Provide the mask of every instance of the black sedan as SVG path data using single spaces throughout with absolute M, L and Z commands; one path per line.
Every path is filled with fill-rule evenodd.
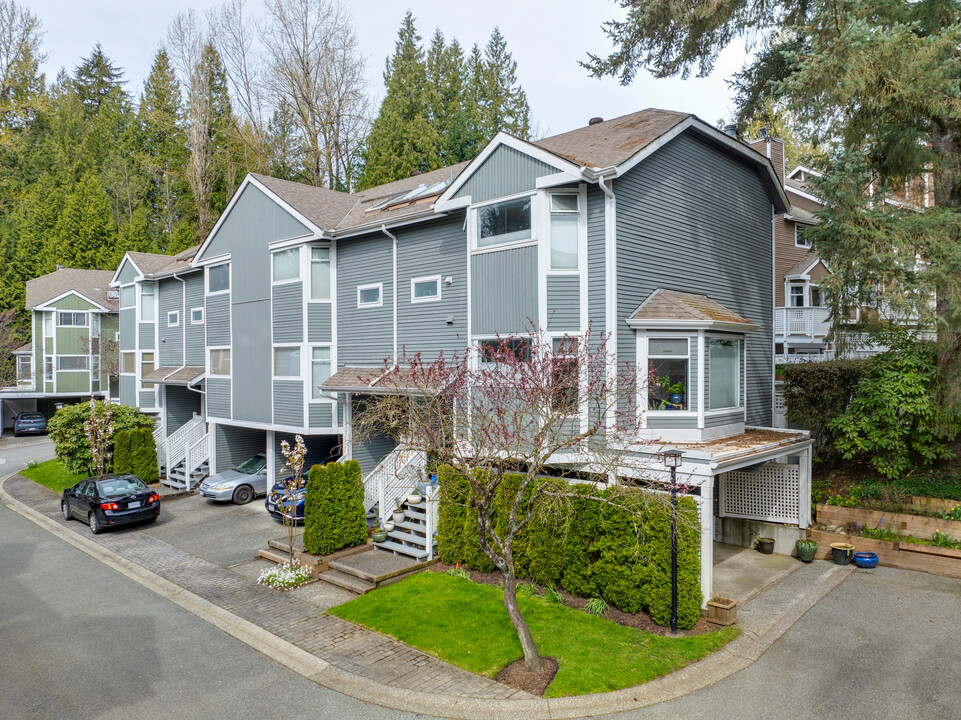
M 15 419 L 13 429 L 15 438 L 25 434 L 42 434 L 47 432 L 47 418 L 42 412 L 20 412 Z
M 61 507 L 64 518 L 69 520 L 75 517 L 88 523 L 93 534 L 99 534 L 105 527 L 144 521 L 154 521 L 160 513 L 159 495 L 151 489 L 139 478 L 133 475 L 112 474 L 83 480 L 63 492 Z

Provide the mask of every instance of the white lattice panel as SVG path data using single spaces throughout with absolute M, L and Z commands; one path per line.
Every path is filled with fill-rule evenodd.
M 799 493 L 800 465 L 770 463 L 759 469 L 731 471 L 723 474 L 719 498 L 723 515 L 772 522 L 795 524 L 799 523 Z

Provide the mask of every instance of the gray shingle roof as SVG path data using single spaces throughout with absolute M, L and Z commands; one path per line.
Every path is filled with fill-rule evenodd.
M 815 225 L 819 223 L 818 219 L 812 212 L 796 206 L 793 206 L 788 214 L 798 223 L 810 225 Z
M 719 323 L 743 325 L 747 331 L 756 327 L 753 323 L 706 296 L 662 289 L 657 289 L 646 299 L 628 321 L 639 325 L 644 321 L 701 322 L 708 324 Z
M 154 370 L 142 378 L 146 382 L 150 382 L 167 384 L 186 385 L 204 374 L 205 370 L 204 367 L 196 367 L 186 366 L 182 367 L 174 366 L 162 366 Z
M 150 277 L 169 273 L 190 268 L 190 263 L 200 245 L 196 245 L 173 255 L 169 255 L 128 251 L 127 255 L 132 260 L 145 276 Z
M 789 276 L 803 275 L 807 269 L 813 266 L 820 261 L 819 254 L 811 252 L 808 256 L 803 258 L 784 275 Z
M 113 276 L 113 271 L 64 268 L 40 277 L 27 281 L 25 308 L 32 309 L 70 291 L 74 291 L 110 310 L 119 310 L 119 298 L 108 298 L 108 291 L 115 292 L 108 286 Z

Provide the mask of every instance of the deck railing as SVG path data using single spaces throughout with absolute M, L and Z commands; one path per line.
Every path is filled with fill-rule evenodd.
M 805 336 L 813 340 L 822 338 L 827 335 L 830 329 L 829 314 L 829 309 L 825 307 L 784 307 L 775 309 L 775 316 L 774 331 L 776 336 L 789 337 Z

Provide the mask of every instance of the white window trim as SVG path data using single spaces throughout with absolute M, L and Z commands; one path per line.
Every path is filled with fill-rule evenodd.
M 644 338 L 645 371 L 649 366 L 652 359 L 687 359 L 688 363 L 685 384 L 687 403 L 689 409 L 691 402 L 690 382 L 692 371 L 692 363 L 695 359 L 691 357 L 691 337 L 687 335 L 675 335 L 669 332 L 649 331 Z M 649 343 L 650 339 L 669 339 L 673 340 L 684 339 L 687 344 L 687 356 L 652 356 L 649 352 Z M 638 393 L 643 395 L 644 405 L 639 406 L 646 415 L 652 415 L 656 417 L 698 417 L 700 413 L 696 410 L 654 410 L 648 409 L 649 399 L 649 390 L 645 382 L 643 390 Z
M 89 372 L 90 368 L 89 355 L 56 355 L 56 365 L 55 370 L 57 373 L 66 372 Z M 80 358 L 86 361 L 87 367 L 82 369 L 75 368 L 67 369 L 61 368 L 61 360 L 66 359 L 67 358 Z
M 802 242 L 801 237 L 798 232 L 798 227 L 799 227 L 796 223 L 794 226 L 794 241 L 795 247 L 801 248 L 810 249 L 813 245 L 810 240 Z
M 740 410 L 746 410 L 746 377 L 742 378 L 741 364 L 745 359 L 743 355 L 746 349 L 746 343 L 743 336 L 730 336 L 705 334 L 705 343 L 704 362 L 709 374 L 710 360 L 710 340 L 732 340 L 738 350 L 736 366 L 736 396 L 737 400 L 735 405 L 718 408 L 712 408 L 705 410 L 705 415 L 710 416 L 717 414 L 722 414 Z M 710 405 L 710 394 L 708 391 L 705 398 L 706 403 Z
M 272 378 L 278 380 L 302 380 L 304 369 L 304 353 L 302 344 L 292 343 L 294 344 L 282 343 L 272 345 L 271 355 L 272 371 Z M 298 365 L 298 375 L 278 375 L 276 364 L 276 351 L 284 349 L 291 350 L 296 350 L 300 353 Z
M 420 303 L 439 302 L 442 298 L 442 275 L 433 275 L 431 276 L 416 277 L 411 279 L 411 303 Z M 436 282 L 437 292 L 436 296 L 416 297 L 414 293 L 416 283 Z
M 120 370 L 119 374 L 124 375 L 132 376 L 136 376 L 137 360 L 137 352 L 134 350 L 121 350 L 120 353 Z M 123 371 L 124 362 L 123 364 L 124 355 L 128 354 L 134 355 L 134 371 Z
M 190 325 L 200 325 L 204 324 L 205 313 L 204 306 L 191 308 L 190 313 Z M 193 314 L 198 311 L 200 312 L 200 319 L 195 321 Z
M 73 327 L 77 328 L 82 327 L 89 327 L 89 319 L 87 311 L 77 310 L 57 310 L 55 313 L 55 319 L 56 327 Z M 70 323 L 72 324 L 61 324 L 60 317 L 62 314 L 81 315 L 84 317 L 84 323 L 81 325 Z
M 307 372 L 307 398 L 309 403 L 334 403 L 333 398 L 322 395 L 316 398 L 313 397 L 313 376 L 312 372 L 314 359 L 313 358 L 313 348 L 325 348 L 331 351 L 329 360 L 331 367 L 331 375 L 333 375 L 335 366 L 334 359 L 334 351 L 332 343 L 312 343 L 308 345 Z M 332 415 L 332 423 L 336 423 L 336 417 Z M 336 407 L 333 412 L 336 416 Z
M 587 239 L 586 234 L 586 195 L 576 188 L 567 190 L 547 191 L 546 196 L 546 209 L 545 225 L 546 247 L 544 251 L 546 272 L 550 275 L 567 276 L 577 276 L 581 274 L 587 261 L 586 248 Z M 577 217 L 577 257 L 578 265 L 574 268 L 552 268 L 551 263 L 551 216 L 555 214 L 552 208 L 552 199 L 553 195 L 570 195 L 576 197 L 578 201 L 578 211 L 557 211 L 557 215 L 571 215 Z
M 308 246 L 306 261 L 307 266 L 305 283 L 308 285 L 305 294 L 308 303 L 320 303 L 331 304 L 336 291 L 334 260 L 334 248 L 329 244 L 316 244 Z M 325 299 L 323 298 L 313 298 L 312 293 L 312 268 L 314 262 L 328 264 L 330 275 L 330 297 Z M 328 260 L 324 261 L 319 260 L 315 261 L 312 256 L 312 248 L 325 248 L 329 250 Z
M 206 368 L 208 376 L 214 378 L 232 378 L 233 362 L 231 346 L 227 345 L 215 346 L 207 347 L 207 358 Z M 212 351 L 222 351 L 224 350 L 231 352 L 230 365 L 230 372 L 227 374 L 215 374 L 212 369 L 212 364 L 210 359 Z
M 376 284 L 359 285 L 356 290 L 357 306 L 359 308 L 366 308 L 383 307 L 383 283 L 374 283 Z M 361 292 L 364 290 L 369 290 L 372 289 L 378 289 L 378 301 L 373 303 L 363 303 L 361 300 Z
M 180 323 L 179 310 L 167 311 L 167 327 L 179 327 Z M 173 316 L 173 321 L 171 321 L 171 316 Z
M 205 267 L 205 290 L 207 296 L 216 296 L 230 293 L 231 288 L 233 284 L 232 277 L 232 263 L 228 262 L 223 263 L 218 263 Z M 226 266 L 228 271 L 228 287 L 222 290 L 212 291 L 210 289 L 210 271 L 220 266 Z
M 472 254 L 480 254 L 533 245 L 537 245 L 540 234 L 539 210 L 538 206 L 540 194 L 536 191 L 527 191 L 472 204 L 468 207 L 467 222 L 469 245 Z M 477 210 L 492 205 L 513 201 L 525 197 L 531 197 L 531 237 L 520 240 L 484 246 L 478 246 L 477 220 Z
M 279 286 L 302 281 L 303 271 L 303 257 L 304 253 L 301 251 L 302 245 L 298 245 L 293 247 L 284 248 L 271 252 L 270 259 L 271 286 Z M 292 251 L 297 251 L 297 268 L 298 274 L 294 277 L 281 280 L 274 280 L 274 265 L 275 257 L 279 254 L 291 252 Z

